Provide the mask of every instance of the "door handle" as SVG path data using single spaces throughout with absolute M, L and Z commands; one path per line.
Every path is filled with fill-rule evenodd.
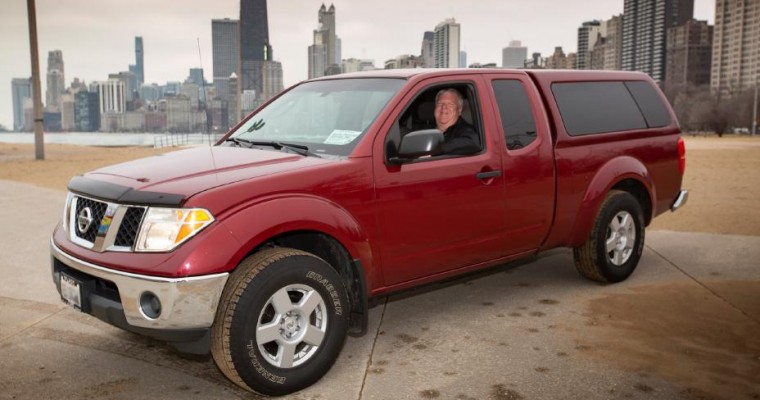
M 476 174 L 476 178 L 482 180 L 490 179 L 491 178 L 498 177 L 502 175 L 502 171 L 500 170 L 494 170 L 492 171 L 480 172 Z

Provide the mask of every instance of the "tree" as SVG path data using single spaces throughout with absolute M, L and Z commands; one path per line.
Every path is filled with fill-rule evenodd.
M 750 90 L 745 90 L 732 96 L 729 117 L 729 121 L 732 128 L 747 128 L 747 130 L 751 129 L 752 123 L 752 109 L 753 105 L 754 89 Z
M 750 90 L 733 90 L 726 94 L 721 95 L 712 91 L 708 85 L 698 86 L 691 84 L 683 84 L 675 85 L 663 84 L 663 91 L 670 102 L 684 131 L 713 131 L 720 137 L 732 128 L 743 128 L 751 126 L 753 97 L 754 93 Z

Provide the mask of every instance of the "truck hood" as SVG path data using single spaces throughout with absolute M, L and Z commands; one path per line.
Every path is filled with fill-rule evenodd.
M 135 190 L 174 194 L 187 198 L 197 193 L 216 187 L 235 182 L 333 162 L 329 160 L 281 152 L 238 147 L 222 147 L 214 146 L 188 149 L 140 159 L 99 169 L 85 174 L 85 178 L 131 188 Z

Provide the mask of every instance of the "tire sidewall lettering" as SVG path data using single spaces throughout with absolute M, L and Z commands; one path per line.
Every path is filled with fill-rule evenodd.
M 237 286 L 233 289 L 239 294 L 229 297 L 226 312 L 217 317 L 217 323 L 226 325 L 222 335 L 215 335 L 217 351 L 214 355 L 215 360 L 225 374 L 242 387 L 270 396 L 282 396 L 302 389 L 319 380 L 334 363 L 345 341 L 348 322 L 343 307 L 348 307 L 348 297 L 340 276 L 334 268 L 319 257 L 294 249 L 282 248 L 273 248 L 264 250 L 244 260 L 238 268 L 245 268 L 236 271 Z M 268 362 L 266 351 L 257 342 L 257 328 L 261 314 L 271 297 L 278 291 L 291 285 L 308 286 L 321 296 L 328 323 L 321 343 L 307 361 L 293 367 L 281 368 Z M 224 372 L 230 366 L 234 368 L 233 373 Z
M 306 278 L 314 281 L 321 285 L 327 292 L 334 308 L 334 312 L 336 316 L 342 316 L 342 304 L 338 293 L 334 286 L 329 280 L 318 273 L 313 271 L 308 271 L 305 276 Z
M 285 377 L 276 375 L 267 370 L 260 362 L 258 358 L 257 353 L 258 349 L 255 342 L 251 339 L 247 345 L 248 353 L 251 363 L 254 369 L 264 378 L 273 383 L 282 385 L 286 382 L 287 378 Z

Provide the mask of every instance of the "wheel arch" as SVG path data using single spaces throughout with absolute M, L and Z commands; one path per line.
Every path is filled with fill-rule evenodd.
M 640 203 L 644 216 L 645 226 L 649 225 L 653 217 L 653 209 L 652 205 L 655 197 L 655 189 L 653 180 L 646 166 L 639 160 L 629 156 L 623 156 L 612 159 L 598 169 L 596 173 L 587 186 L 577 214 L 568 245 L 572 247 L 579 246 L 588 238 L 599 210 L 607 194 L 612 190 L 619 190 L 631 193 Z
M 369 241 L 359 223 L 345 210 L 326 200 L 312 196 L 295 196 L 275 199 L 253 205 L 226 219 L 224 223 L 243 245 L 230 262 L 235 268 L 245 258 L 265 248 L 274 247 L 286 247 L 301 250 L 315 255 L 323 259 L 338 272 L 348 293 L 351 309 L 350 333 L 357 335 L 365 333 L 367 325 L 367 298 L 372 276 L 365 272 L 371 270 L 372 260 Z

